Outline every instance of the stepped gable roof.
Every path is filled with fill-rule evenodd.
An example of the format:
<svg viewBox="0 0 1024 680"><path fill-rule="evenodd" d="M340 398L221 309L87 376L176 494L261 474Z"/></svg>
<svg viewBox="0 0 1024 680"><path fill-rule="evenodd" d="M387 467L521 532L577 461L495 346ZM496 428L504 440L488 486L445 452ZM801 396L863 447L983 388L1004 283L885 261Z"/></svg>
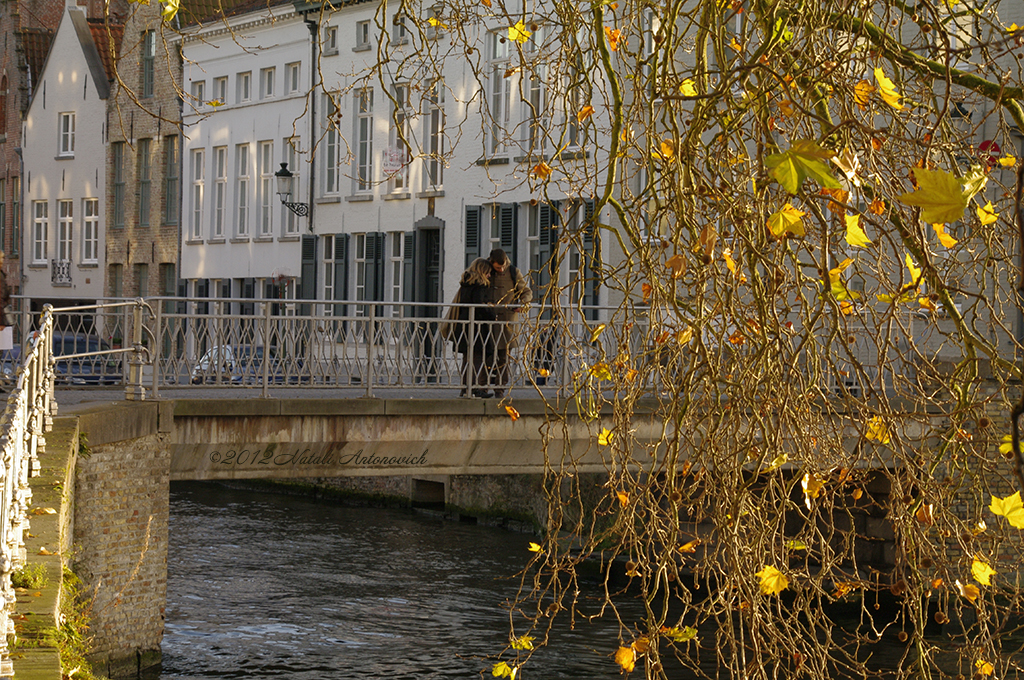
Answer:
<svg viewBox="0 0 1024 680"><path fill-rule="evenodd" d="M54 36L54 31L48 29L34 28L24 28L19 32L21 45L24 57L24 63L28 71L28 82L32 88L39 78Z"/></svg>
<svg viewBox="0 0 1024 680"><path fill-rule="evenodd" d="M207 25L229 17L237 16L277 7L295 5L294 0L182 0L178 15L182 28Z"/></svg>
<svg viewBox="0 0 1024 680"><path fill-rule="evenodd" d="M101 19L88 19L88 26L108 81L113 81L115 77L115 64L119 55L124 28L123 24L115 23L107 23ZM113 53L110 46L113 45Z"/></svg>

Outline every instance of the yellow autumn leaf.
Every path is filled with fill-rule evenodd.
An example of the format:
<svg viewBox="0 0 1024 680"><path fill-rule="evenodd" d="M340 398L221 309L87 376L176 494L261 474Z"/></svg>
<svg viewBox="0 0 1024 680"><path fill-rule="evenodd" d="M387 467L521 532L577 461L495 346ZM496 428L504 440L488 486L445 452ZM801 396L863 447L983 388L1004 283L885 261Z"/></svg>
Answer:
<svg viewBox="0 0 1024 680"><path fill-rule="evenodd" d="M179 0L163 0L162 20L169 22L173 20L179 10L180 5Z"/></svg>
<svg viewBox="0 0 1024 680"><path fill-rule="evenodd" d="M931 313L934 313L938 311L938 307L936 303L929 297L922 297L918 298L918 302L921 308Z"/></svg>
<svg viewBox="0 0 1024 680"><path fill-rule="evenodd" d="M972 584L961 584L960 580L955 580L955 584L960 594L973 603L979 598L981 593L979 588Z"/></svg>
<svg viewBox="0 0 1024 680"><path fill-rule="evenodd" d="M905 254L905 263L911 275L911 283L915 286L919 286L921 282L922 271L920 267L917 266L909 253Z"/></svg>
<svg viewBox="0 0 1024 680"><path fill-rule="evenodd" d="M577 118L578 122L582 122L592 116L595 110L593 106L589 105L585 105L577 114Z"/></svg>
<svg viewBox="0 0 1024 680"><path fill-rule="evenodd" d="M537 375L540 377L544 378L548 377L552 374L551 373L549 369L541 368L537 370Z"/></svg>
<svg viewBox="0 0 1024 680"><path fill-rule="evenodd" d="M1001 443L999 447L999 452L1005 456L1010 454L1013 450L1012 435L1004 435Z"/></svg>
<svg viewBox="0 0 1024 680"><path fill-rule="evenodd" d="M547 180L551 175L553 170L547 163L543 161L532 168L531 173L533 176L541 180Z"/></svg>
<svg viewBox="0 0 1024 680"><path fill-rule="evenodd" d="M615 434L610 430L606 428L602 428L598 435L598 441L599 445L604 446L609 446Z"/></svg>
<svg viewBox="0 0 1024 680"><path fill-rule="evenodd" d="M521 44L526 42L532 34L532 32L526 29L524 22L520 20L513 26L508 29L508 36L509 40L520 43Z"/></svg>
<svg viewBox="0 0 1024 680"><path fill-rule="evenodd" d="M675 155L675 145L673 141L668 139L660 141L659 147L656 154L666 161L669 161L673 159Z"/></svg>
<svg viewBox="0 0 1024 680"><path fill-rule="evenodd" d="M1005 517L1013 527L1020 529L1024 529L1024 504L1022 504L1021 494L1018 490L1013 495L1000 499L993 495L989 508L992 513L996 515Z"/></svg>
<svg viewBox="0 0 1024 680"><path fill-rule="evenodd" d="M590 343L596 342L599 337L603 332L606 328L606 324L602 323L596 326L593 330L590 339Z"/></svg>
<svg viewBox="0 0 1024 680"><path fill-rule="evenodd" d="M805 233L804 227L801 219L806 213L795 208L790 203L786 203L780 210L770 216L768 219L767 225L770 232L774 237L780 239L784 238L786 234L791 234L798 237L803 237Z"/></svg>
<svg viewBox="0 0 1024 680"><path fill-rule="evenodd" d="M677 551L684 554L689 553L694 553L697 547L703 542L699 538L690 541L682 545L677 547Z"/></svg>
<svg viewBox="0 0 1024 680"><path fill-rule="evenodd" d="M930 170L923 168L915 168L914 173L918 186L917 191L901 194L898 199L906 205L915 206L921 208L921 219L929 224L951 222L961 219L968 200L958 179L950 173L940 170Z"/></svg>
<svg viewBox="0 0 1024 680"><path fill-rule="evenodd" d="M875 68L874 73L878 86L879 93L883 100L891 107L897 110L902 110L903 106L899 101L901 96L895 87L893 81L889 79L881 68Z"/></svg>
<svg viewBox="0 0 1024 680"><path fill-rule="evenodd" d="M224 101L217 99L216 100L212 100L208 102L207 103L208 106L215 108L219 107L224 105Z"/></svg>
<svg viewBox="0 0 1024 680"><path fill-rule="evenodd" d="M620 40L623 38L620 30L608 27L604 27L605 36L608 43L609 50L614 52L618 50Z"/></svg>
<svg viewBox="0 0 1024 680"><path fill-rule="evenodd" d="M512 680L514 680L518 671L518 667L511 666L506 662L503 661L495 664L492 668L492 676L501 678L502 677L506 677Z"/></svg>
<svg viewBox="0 0 1024 680"><path fill-rule="evenodd" d="M986 586L991 586L991 577L997 573L989 564L979 557L975 556L972 562L971 570L973 578L979 583Z"/></svg>
<svg viewBox="0 0 1024 680"><path fill-rule="evenodd" d="M1016 163L1016 158L1011 156L998 158L998 162L1000 166L1005 168L1014 167Z"/></svg>
<svg viewBox="0 0 1024 680"><path fill-rule="evenodd" d="M605 362L600 362L591 368L591 375L600 380L610 381L614 378L611 373L609 365Z"/></svg>
<svg viewBox="0 0 1024 680"><path fill-rule="evenodd" d="M995 208L989 200L985 206L976 208L976 213L982 225L985 226L996 222L999 218L999 214L995 212Z"/></svg>
<svg viewBox="0 0 1024 680"><path fill-rule="evenodd" d="M931 225L933 228L941 244L946 248L950 248L954 246L958 243L958 240L948 234L945 230L945 225L940 223Z"/></svg>
<svg viewBox="0 0 1024 680"><path fill-rule="evenodd" d="M789 584L788 578L781 572L773 566L764 566L763 569L755 574L760 580L760 586L763 594L768 595L777 595L787 588Z"/></svg>
<svg viewBox="0 0 1024 680"><path fill-rule="evenodd" d="M428 17L428 24L435 28L448 29L448 26L441 21L435 17Z"/></svg>
<svg viewBox="0 0 1024 680"><path fill-rule="evenodd" d="M867 236L864 230L859 224L860 215L845 215L846 231L845 240L850 246L863 248L872 245L872 241Z"/></svg>
<svg viewBox="0 0 1024 680"><path fill-rule="evenodd" d="M632 647L619 647L615 654L615 662L621 667L622 671L628 673L633 671L635 667L636 653Z"/></svg>
<svg viewBox="0 0 1024 680"><path fill-rule="evenodd" d="M529 552L542 552L542 546L534 542L529 542L528 547Z"/></svg>
<svg viewBox="0 0 1024 680"><path fill-rule="evenodd" d="M536 639L532 636L524 635L517 638L513 638L511 641L511 647L516 650L533 650L534 648L533 641Z"/></svg>
<svg viewBox="0 0 1024 680"><path fill-rule="evenodd" d="M773 471L779 468L787 462L788 462L788 455L784 452L781 453L772 460L764 471L769 472Z"/></svg>
<svg viewBox="0 0 1024 680"><path fill-rule="evenodd" d="M682 81L679 86L679 91L682 96L688 96L690 97L699 95L695 87L695 81L689 78Z"/></svg>
<svg viewBox="0 0 1024 680"><path fill-rule="evenodd" d="M680 254L677 253L666 262L666 266L672 270L672 279L680 278L685 272L687 267L685 258Z"/></svg>
<svg viewBox="0 0 1024 680"><path fill-rule="evenodd" d="M807 546L804 542L798 539L794 539L786 542L785 547L791 550L806 550Z"/></svg>
<svg viewBox="0 0 1024 680"><path fill-rule="evenodd" d="M506 405L505 409L508 414L510 418L514 423L516 421L521 417L518 411L510 405Z"/></svg>
<svg viewBox="0 0 1024 680"><path fill-rule="evenodd" d="M811 499L817 498L825 484L827 480L807 471L801 481L801 486L803 490L805 498L805 504L808 509L811 509Z"/></svg>
<svg viewBox="0 0 1024 680"><path fill-rule="evenodd" d="M668 638L674 642L684 642L695 639L697 635L696 627L687 626L682 628L676 627L662 627L658 633Z"/></svg>
<svg viewBox="0 0 1024 680"><path fill-rule="evenodd" d="M743 47L737 40L734 36L729 43L729 47L735 51L738 52L742 51Z"/></svg>
<svg viewBox="0 0 1024 680"><path fill-rule="evenodd" d="M735 275L738 271L736 263L732 256L732 248L727 248L723 250L722 255L730 272Z"/></svg>
<svg viewBox="0 0 1024 680"><path fill-rule="evenodd" d="M854 87L854 99L856 103L861 110L866 110L870 102L870 97L877 90L869 81L861 79Z"/></svg>
<svg viewBox="0 0 1024 680"><path fill-rule="evenodd" d="M988 676L994 674L994 666L990 663L979 658L975 663L976 668L979 674L984 676Z"/></svg>
<svg viewBox="0 0 1024 680"><path fill-rule="evenodd" d="M876 441L882 444L889 444L891 439L888 428L882 418L878 416L874 416L868 420L865 436L868 440Z"/></svg>
<svg viewBox="0 0 1024 680"><path fill-rule="evenodd" d="M676 342L681 345L686 345L692 340L693 336L693 329L691 326L687 326L686 328L676 333Z"/></svg>
<svg viewBox="0 0 1024 680"><path fill-rule="evenodd" d="M850 291L845 285L842 275L845 270L855 262L852 258L846 258L835 267L828 272L830 285L830 291L835 298L840 301L848 301L858 299L861 294L855 291ZM844 314L849 313L844 310ZM854 311L851 307L850 312Z"/></svg>

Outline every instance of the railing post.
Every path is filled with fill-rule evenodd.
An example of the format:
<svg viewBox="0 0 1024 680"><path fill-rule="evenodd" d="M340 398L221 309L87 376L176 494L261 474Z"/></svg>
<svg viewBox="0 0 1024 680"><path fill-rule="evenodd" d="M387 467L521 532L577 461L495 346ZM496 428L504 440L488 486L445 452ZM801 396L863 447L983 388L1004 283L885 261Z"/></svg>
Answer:
<svg viewBox="0 0 1024 680"><path fill-rule="evenodd" d="M264 301L264 323L263 346L262 385L261 397L265 398L269 398L270 356L271 311L272 307L271 301L268 299Z"/></svg>
<svg viewBox="0 0 1024 680"><path fill-rule="evenodd" d="M145 388L142 384L142 370L144 349L142 345L143 328L142 323L144 301L140 298L136 298L132 311L132 350L129 361L129 378L125 388L125 399L132 401L141 401L145 399Z"/></svg>
<svg viewBox="0 0 1024 680"><path fill-rule="evenodd" d="M163 332L161 326L163 319L163 301L158 301L156 305L156 309L154 313L153 348L151 355L152 377L151 391L154 399L159 399L160 361L161 361Z"/></svg>
<svg viewBox="0 0 1024 680"><path fill-rule="evenodd" d="M474 396L473 392L476 388L476 378L477 370L475 364L475 341L476 329L475 316L476 306L469 307L469 315L467 331L467 342L465 358L466 362L466 374L465 379L468 398Z"/></svg>
<svg viewBox="0 0 1024 680"><path fill-rule="evenodd" d="M375 315L376 309L374 305L369 305L368 330L367 355L367 380L365 396L369 398L373 397L373 364L375 344Z"/></svg>

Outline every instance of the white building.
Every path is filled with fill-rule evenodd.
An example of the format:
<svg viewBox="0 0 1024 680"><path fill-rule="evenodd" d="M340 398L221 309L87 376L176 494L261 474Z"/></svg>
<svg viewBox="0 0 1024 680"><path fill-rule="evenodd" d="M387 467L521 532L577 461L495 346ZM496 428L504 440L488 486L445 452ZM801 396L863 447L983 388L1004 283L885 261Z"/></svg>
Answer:
<svg viewBox="0 0 1024 680"><path fill-rule="evenodd" d="M501 246L524 273L533 270L536 285L548 283L541 272L562 230L581 227L592 201L553 181L545 189L529 174L538 163L595 165L603 152L587 137L575 111L554 110L547 100L548 80L562 75L539 66L530 77L510 73L508 26L474 26L475 38L486 57L487 82L480 84L462 58L438 60L439 73L427 68L420 42L444 39L443 28L408 31L401 20L384 36L375 25L376 3L355 3L336 10L314 2L307 5L278 5L243 16L219 19L189 33L183 40L185 105L182 271L192 295L445 303L452 297L467 263ZM558 275L563 286L587 304L602 303L599 286L587 275L584 252L574 252ZM282 161L300 180L290 200L310 204L311 219L295 218L274 195L273 176ZM556 51L540 29L522 49ZM310 99L310 60L316 58L318 82ZM485 111L493 111L500 125L485 124ZM330 315L337 307L325 304L316 309ZM596 247L594 238L586 238L584 250ZM571 288L570 281L585 278L591 281Z"/></svg>
<svg viewBox="0 0 1024 680"><path fill-rule="evenodd" d="M69 300L95 301L103 297L105 255L103 223L106 167L107 117L106 100L110 91L108 35L105 25L88 21L81 10L70 6L64 13L26 115L23 140L25 226L22 247L24 271L23 293L39 301L59 299L66 305Z"/></svg>

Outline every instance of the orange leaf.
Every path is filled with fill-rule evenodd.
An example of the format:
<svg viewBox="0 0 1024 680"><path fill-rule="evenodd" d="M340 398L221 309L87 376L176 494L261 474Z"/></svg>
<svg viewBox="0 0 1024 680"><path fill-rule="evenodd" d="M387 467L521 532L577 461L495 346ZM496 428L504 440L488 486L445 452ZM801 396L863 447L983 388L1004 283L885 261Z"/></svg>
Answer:
<svg viewBox="0 0 1024 680"><path fill-rule="evenodd" d="M885 210L885 205L884 201L877 199L872 200L869 206L869 212L870 212L876 215L882 215Z"/></svg>
<svg viewBox="0 0 1024 680"><path fill-rule="evenodd" d="M672 270L672 278L680 278L685 272L687 267L685 258L683 258L681 254L676 254L666 262L666 266Z"/></svg>
<svg viewBox="0 0 1024 680"><path fill-rule="evenodd" d="M548 179L552 173L552 169L546 162L542 162L533 167L531 174L539 179L544 180Z"/></svg>
<svg viewBox="0 0 1024 680"><path fill-rule="evenodd" d="M633 671L635 667L636 653L632 647L619 647L615 654L615 662L621 667L622 671L628 673Z"/></svg>
<svg viewBox="0 0 1024 680"><path fill-rule="evenodd" d="M505 408L506 411L513 422L517 421L521 417L518 411L510 405L506 405Z"/></svg>
<svg viewBox="0 0 1024 680"><path fill-rule="evenodd" d="M589 118L594 112L594 108L590 105L585 105L577 114L578 122L582 122Z"/></svg>
<svg viewBox="0 0 1024 680"><path fill-rule="evenodd" d="M647 283L643 283L641 289L642 289L643 301L644 303L648 302L653 291L653 289L651 285Z"/></svg>
<svg viewBox="0 0 1024 680"><path fill-rule="evenodd" d="M620 491L616 493L616 497L620 503L621 507L626 507L629 501L628 494Z"/></svg>
<svg viewBox="0 0 1024 680"><path fill-rule="evenodd" d="M701 544L702 540L698 538L688 542L676 548L679 553L694 553L697 546Z"/></svg>
<svg viewBox="0 0 1024 680"><path fill-rule="evenodd" d="M619 46L619 42L622 37L620 29L613 29L609 27L605 27L604 30L610 51L617 51Z"/></svg>

